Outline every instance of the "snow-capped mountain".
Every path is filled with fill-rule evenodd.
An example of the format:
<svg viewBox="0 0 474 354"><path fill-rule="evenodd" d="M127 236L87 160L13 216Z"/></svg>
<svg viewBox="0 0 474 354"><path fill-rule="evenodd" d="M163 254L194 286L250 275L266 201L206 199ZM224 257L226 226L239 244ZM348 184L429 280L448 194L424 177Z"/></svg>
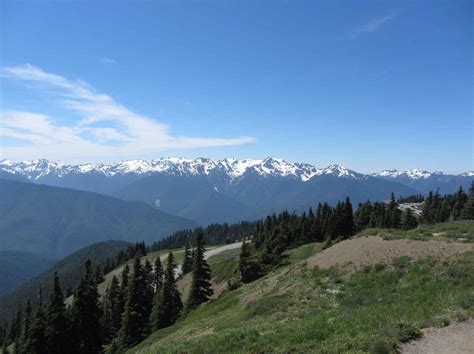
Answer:
<svg viewBox="0 0 474 354"><path fill-rule="evenodd" d="M206 224L212 222L235 221L254 219L285 209L301 211L320 202L333 203L349 196L355 205L368 199L373 201L388 199L392 191L397 197L422 193L439 188L442 193L452 193L462 185L466 190L474 178L474 173L470 172L455 176L437 172L432 173L417 169L401 172L389 169L373 175L362 174L338 165L333 165L323 168L303 163L293 163L270 157L262 160L250 159L233 159L213 160L206 158L187 159L183 158L162 158L150 160L131 160L108 164L95 163L75 165L45 160L38 160L15 162L8 160L0 160L0 178L15 179L20 181L95 192L109 195L125 200L141 201L167 212Z"/></svg>
<svg viewBox="0 0 474 354"><path fill-rule="evenodd" d="M108 177L131 174L136 175L145 175L161 174L187 176L207 176L218 173L226 175L230 182L248 173L255 173L261 176L269 176L292 177L299 179L304 182L316 176L331 174L341 177L361 178L363 175L338 165L332 165L325 168L318 168L312 165L303 163L292 163L279 159L270 157L262 160L250 159L233 159L213 160L206 158L187 159L183 158L162 158L150 160L130 160L112 164L89 164L70 165L57 161L53 162L44 159L16 162L5 160L0 160L0 171L23 177L29 180L38 181L47 176L62 177L73 174L100 174Z"/></svg>
<svg viewBox="0 0 474 354"><path fill-rule="evenodd" d="M388 170L384 170L380 172L372 174L372 176L394 181L414 188L423 193L425 193L431 190L435 191L435 190L439 189L441 193L452 193L461 186L465 189L469 188L474 176L474 171L467 172L457 175L448 174L440 171L431 172L419 169L413 169L404 171L400 171L393 169Z"/></svg>
<svg viewBox="0 0 474 354"><path fill-rule="evenodd" d="M403 176L405 176L413 180L421 179L424 178L424 179L428 178L433 174L445 174L442 172L434 172L432 173L424 170L418 169L412 169L404 171L399 171L395 169L391 169L387 170L384 170L380 172L372 174L373 176L380 177L384 177L395 178Z"/></svg>

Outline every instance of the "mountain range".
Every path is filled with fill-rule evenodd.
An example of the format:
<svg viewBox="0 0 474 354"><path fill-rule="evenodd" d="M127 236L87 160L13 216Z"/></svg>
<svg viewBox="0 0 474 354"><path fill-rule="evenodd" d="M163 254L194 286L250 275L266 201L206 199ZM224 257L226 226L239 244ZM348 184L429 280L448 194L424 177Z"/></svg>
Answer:
<svg viewBox="0 0 474 354"><path fill-rule="evenodd" d="M8 160L0 160L0 177L60 187L64 187L110 195L123 200L142 201L160 210L205 224L216 222L227 222L258 218L270 213L285 209L300 211L319 202L333 203L349 195L354 204L367 200L381 200L389 198L392 191L397 197L413 194L425 194L430 190L439 189L441 193L452 193L462 185L466 190L474 179L474 171L456 175L439 172L432 173L417 169L401 172L394 170L387 170L372 174L363 174L338 165L333 165L322 168L303 163L293 163L270 157L262 160L246 159L233 159L213 160L205 158L188 159L180 158L162 158L151 160L132 160L111 164L87 164L73 165L45 160L15 162Z"/></svg>

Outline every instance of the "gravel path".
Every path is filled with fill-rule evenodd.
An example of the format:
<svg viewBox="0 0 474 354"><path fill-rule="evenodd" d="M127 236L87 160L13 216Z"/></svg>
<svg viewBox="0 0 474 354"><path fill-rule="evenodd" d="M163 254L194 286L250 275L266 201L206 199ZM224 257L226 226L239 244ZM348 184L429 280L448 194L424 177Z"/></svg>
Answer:
<svg viewBox="0 0 474 354"><path fill-rule="evenodd" d="M470 354L474 353L474 319L470 319L463 322L457 323L441 328L430 328L423 330L424 336L422 339L408 343L402 346L401 351L402 354Z"/></svg>

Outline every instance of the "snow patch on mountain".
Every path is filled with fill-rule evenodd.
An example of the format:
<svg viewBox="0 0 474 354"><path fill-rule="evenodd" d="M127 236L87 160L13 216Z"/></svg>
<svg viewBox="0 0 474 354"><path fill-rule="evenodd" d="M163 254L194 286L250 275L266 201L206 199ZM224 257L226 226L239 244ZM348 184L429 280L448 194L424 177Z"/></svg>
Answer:
<svg viewBox="0 0 474 354"><path fill-rule="evenodd" d="M249 173L253 173L265 177L271 176L276 177L289 177L298 179L305 182L317 176L332 175L342 178L368 178L365 175L336 164L323 168L304 163L291 163L282 159L270 157L263 159L244 159L228 158L221 160L213 160L201 157L194 159L168 157L149 160L128 160L113 164L90 163L75 165L70 165L57 161L50 161L42 159L17 162L6 159L0 161L0 171L20 175L28 179L37 181L46 176L61 177L72 174L101 174L108 177L131 174L142 176L158 174L189 176L221 176L231 182ZM450 176L442 172L430 172L419 169L413 169L405 171L398 171L394 169L388 169L371 175L375 177L392 178L405 177L413 180L426 179L433 175ZM474 176L474 170L460 175L466 177Z"/></svg>
<svg viewBox="0 0 474 354"><path fill-rule="evenodd" d="M204 175L210 175L214 173L222 173L232 181L248 173L256 173L262 176L293 177L303 181L307 181L315 176L327 174L333 174L339 177L352 177L356 178L362 175L338 165L333 165L326 168L318 168L312 165L303 163L290 163L282 159L270 157L262 160L258 159L242 159L228 158L221 160L213 160L206 158L187 159L170 157L150 160L128 160L113 164L97 164L91 163L75 165L68 165L58 161L52 162L45 159L16 162L5 160L0 160L0 170L24 176L32 180L37 180L49 175L61 177L70 174L84 174L97 173L109 176L132 174L140 175L163 174L185 175L189 176Z"/></svg>

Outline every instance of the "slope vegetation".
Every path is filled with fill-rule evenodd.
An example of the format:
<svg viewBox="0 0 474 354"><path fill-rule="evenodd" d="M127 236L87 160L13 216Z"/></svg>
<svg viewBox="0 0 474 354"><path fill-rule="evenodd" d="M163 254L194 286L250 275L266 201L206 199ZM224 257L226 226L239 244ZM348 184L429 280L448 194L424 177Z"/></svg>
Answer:
<svg viewBox="0 0 474 354"><path fill-rule="evenodd" d="M197 224L189 220L161 212L141 202L127 202L110 197L94 193L0 179L0 249L28 251L58 258L62 257L90 244L107 240L143 241L151 242L180 229L196 227Z"/></svg>
<svg viewBox="0 0 474 354"><path fill-rule="evenodd" d="M387 353L396 352L402 343L419 338L423 335L422 328L439 327L474 316L474 244L467 241L449 241L443 240L417 241L406 239L383 239L377 235L343 241L327 248L328 244L312 243L288 251L286 264L254 282L233 290L224 290L220 296L194 311L171 327L156 332L135 348L130 349L129 353L206 352L319 352L323 353L344 352L372 352ZM234 278L238 268L238 252L230 251L210 258L211 269L215 270L215 284ZM372 259L373 245L386 252L384 257ZM314 259L329 259L331 255L341 257L339 262L319 262ZM359 262L356 267L346 267L347 261L343 257L351 257L353 263Z"/></svg>

